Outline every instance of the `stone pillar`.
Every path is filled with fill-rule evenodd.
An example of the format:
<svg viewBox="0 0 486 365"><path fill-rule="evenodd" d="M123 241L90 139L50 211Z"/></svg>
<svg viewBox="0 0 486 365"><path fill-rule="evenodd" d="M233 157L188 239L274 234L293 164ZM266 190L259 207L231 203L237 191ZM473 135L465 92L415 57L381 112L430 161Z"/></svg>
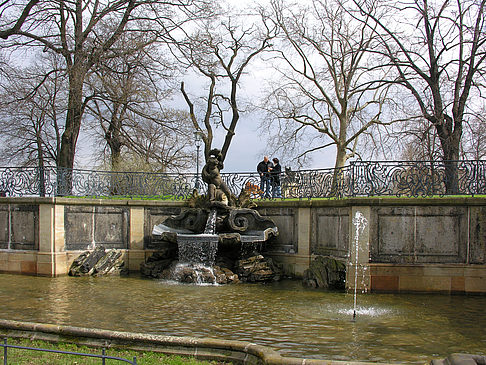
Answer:
<svg viewBox="0 0 486 365"><path fill-rule="evenodd" d="M65 245L64 216L64 206L53 204L39 204L39 249L37 257L37 274L39 275L52 277L67 274L68 270L66 256L64 249Z"/></svg>
<svg viewBox="0 0 486 365"><path fill-rule="evenodd" d="M299 277L303 275L304 271L309 268L311 257L311 229L312 225L311 218L311 208L298 208L297 217L297 241L298 245L297 249L297 253L295 256L295 275Z"/></svg>
<svg viewBox="0 0 486 365"><path fill-rule="evenodd" d="M130 207L129 242L129 248L127 257L128 265L128 269L131 271L140 271L140 264L145 261L144 240L144 220L145 212L143 207Z"/></svg>
<svg viewBox="0 0 486 365"><path fill-rule="evenodd" d="M371 208L368 206L353 206L351 209L351 214L349 226L350 232L349 236L350 240L349 245L349 260L346 278L346 288L353 291L356 283L357 290L366 291L371 287L371 275L369 267L370 249L370 235L371 213ZM357 266L357 276L355 275Z"/></svg>

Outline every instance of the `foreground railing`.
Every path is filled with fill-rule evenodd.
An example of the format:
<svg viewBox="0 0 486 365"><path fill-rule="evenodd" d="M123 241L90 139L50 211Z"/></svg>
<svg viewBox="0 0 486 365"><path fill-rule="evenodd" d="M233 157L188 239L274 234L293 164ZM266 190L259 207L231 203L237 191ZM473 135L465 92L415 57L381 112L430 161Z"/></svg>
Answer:
<svg viewBox="0 0 486 365"><path fill-rule="evenodd" d="M102 349L102 355L85 353L67 351L47 349L43 348L32 347L13 345L8 345L6 337L3 343L4 344L0 343L0 347L3 347L3 364L6 365L8 364L8 349L27 350L32 351L52 353L56 354L71 355L82 357L96 358L101 359L101 364L103 365L106 363L105 360L113 360L133 365L137 365L137 361L136 357L133 357L133 361L126 359L118 357L108 356L105 352L105 348ZM15 360L17 358L15 356L11 356L11 359Z"/></svg>
<svg viewBox="0 0 486 365"><path fill-rule="evenodd" d="M324 169L292 171L288 170L281 174L280 179L282 198L287 199L335 198L365 196L403 196L416 197L420 196L473 195L486 194L486 161L476 160L464 160L445 163L438 161L356 161L341 169ZM199 175L187 173L175 174L168 173L116 172L53 168L28 168L6 167L0 169L0 195L9 196L54 196L99 197L116 197L136 199L184 199L190 197L195 188L203 195L207 190ZM262 198L264 193L260 190L260 176L256 173L222 173L222 177L232 192L237 196L243 188L250 192L251 198Z"/></svg>

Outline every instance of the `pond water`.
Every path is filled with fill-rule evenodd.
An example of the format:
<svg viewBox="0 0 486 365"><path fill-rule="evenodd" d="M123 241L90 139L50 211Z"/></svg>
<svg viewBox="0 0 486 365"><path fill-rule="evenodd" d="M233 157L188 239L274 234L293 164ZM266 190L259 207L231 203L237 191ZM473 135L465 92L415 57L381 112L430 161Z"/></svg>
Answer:
<svg viewBox="0 0 486 365"><path fill-rule="evenodd" d="M286 281L264 285L246 284L219 286L198 286L143 279L138 277L78 278L69 277L49 278L0 274L0 318L144 333L243 340L269 346L285 356L309 357L326 359L399 362L423 364L434 358L443 358L454 352L486 354L486 296L476 296L365 294L358 296L357 320L353 322L353 294L336 293L304 288L299 281Z"/></svg>

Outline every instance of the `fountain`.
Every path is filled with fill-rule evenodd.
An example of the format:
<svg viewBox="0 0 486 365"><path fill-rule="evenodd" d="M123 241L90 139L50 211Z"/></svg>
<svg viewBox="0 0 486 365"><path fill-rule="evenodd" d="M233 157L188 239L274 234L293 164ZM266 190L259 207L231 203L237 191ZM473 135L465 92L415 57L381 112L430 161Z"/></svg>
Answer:
<svg viewBox="0 0 486 365"><path fill-rule="evenodd" d="M177 251L177 258L167 265L170 255L158 256L158 260L163 267L155 270L156 274L150 276L186 282L203 283L223 283L236 282L242 279L246 281L267 281L279 278L278 269L270 259L265 259L259 252L266 241L278 234L278 229L273 221L263 217L254 209L255 205L249 199L248 193L243 189L239 197L235 197L221 178L220 171L223 167L221 151L213 148L202 171L202 179L208 186L208 196L199 196L196 190L189 202L189 207L176 216L169 217L161 224L154 226L152 233L153 240L163 243L167 246L176 245L177 249L169 252ZM153 267L147 270L142 267L142 272L154 273Z"/></svg>
<svg viewBox="0 0 486 365"><path fill-rule="evenodd" d="M357 211L354 218L352 222L356 229L355 234L355 242L354 273L354 285L353 316L353 320L357 319L356 318L357 304L357 298L358 276L358 268L359 246L359 236L364 230L367 224L367 220L361 212Z"/></svg>

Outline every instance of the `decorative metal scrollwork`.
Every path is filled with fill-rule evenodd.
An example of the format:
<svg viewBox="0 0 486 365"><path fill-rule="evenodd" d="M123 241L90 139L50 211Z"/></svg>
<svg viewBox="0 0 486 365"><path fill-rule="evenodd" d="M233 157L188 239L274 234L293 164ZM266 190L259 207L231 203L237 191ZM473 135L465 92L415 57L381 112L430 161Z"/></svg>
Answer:
<svg viewBox="0 0 486 365"><path fill-rule="evenodd" d="M356 161L345 167L338 169L325 169L286 171L280 176L282 199L338 198L364 196L401 196L416 197L421 196L470 195L486 194L486 161L477 160L443 161ZM135 199L184 199L189 198L195 188L203 195L208 188L195 173L178 173L110 172L50 167L35 168L5 167L0 169L0 196L69 196L102 198L107 197L121 197ZM249 194L250 198L264 198L260 186L260 176L256 173L222 173L221 176L232 193L237 197L244 188Z"/></svg>

